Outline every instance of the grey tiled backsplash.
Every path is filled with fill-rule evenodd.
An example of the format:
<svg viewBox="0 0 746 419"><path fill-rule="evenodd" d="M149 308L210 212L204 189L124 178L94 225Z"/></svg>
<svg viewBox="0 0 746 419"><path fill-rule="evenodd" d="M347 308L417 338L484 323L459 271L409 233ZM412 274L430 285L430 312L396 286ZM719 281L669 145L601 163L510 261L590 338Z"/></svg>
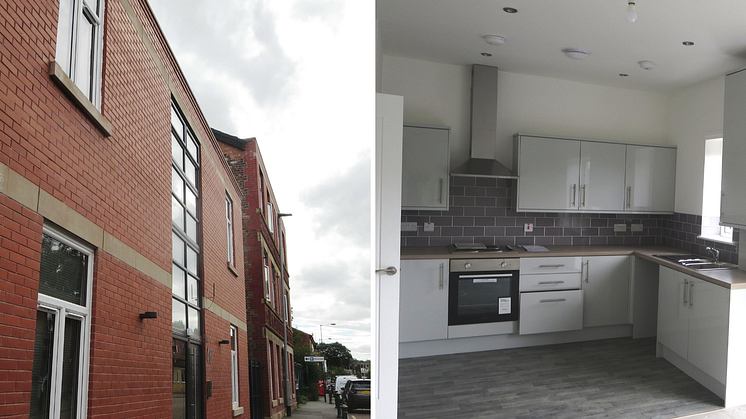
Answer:
<svg viewBox="0 0 746 419"><path fill-rule="evenodd" d="M417 222L418 232L402 232L402 246L443 246L455 243L483 243L487 245L624 245L659 244L679 248L685 251L704 255L706 245L721 249L721 260L737 263L738 255L738 232L734 230L734 245L726 245L696 238L700 234L701 216L677 213L669 215L624 214L531 213L516 212L514 202L516 180L452 176L450 188L450 209L446 211L402 210L402 221ZM435 223L434 232L424 232L423 227L424 222ZM614 232L614 224L626 224L626 232ZM524 233L524 223L532 223L535 231ZM642 232L631 232L631 224L642 225Z"/></svg>

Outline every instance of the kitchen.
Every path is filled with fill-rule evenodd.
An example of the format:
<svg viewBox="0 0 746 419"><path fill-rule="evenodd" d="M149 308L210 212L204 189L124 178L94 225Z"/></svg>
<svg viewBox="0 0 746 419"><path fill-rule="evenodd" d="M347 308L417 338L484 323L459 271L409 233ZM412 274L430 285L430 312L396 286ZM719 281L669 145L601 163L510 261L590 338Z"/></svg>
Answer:
<svg viewBox="0 0 746 419"><path fill-rule="evenodd" d="M705 140L723 137L725 74L746 66L746 61L737 55L706 56L682 43L689 40L709 51L708 41L697 41L699 25L719 33L718 41L729 46L720 50L741 51L740 30L726 15L737 13L733 4L717 5L706 13L697 27L680 24L692 21L692 5L663 2L636 5L641 18L634 24L625 21L626 1L618 8L610 2L578 2L555 5L545 2L522 5L479 3L454 10L445 2L431 3L379 1L378 92L403 96L404 123L449 127L450 164L455 167L468 160L470 147L471 63L498 67L497 128L494 157L513 170L514 133L565 139L589 139L628 145L675 147L676 155L673 215L671 228L658 222L665 215L546 211L533 213L516 211L514 198L521 181L499 180L480 186L474 178L450 177L449 186L462 196L451 195L452 202L467 201L457 207L476 208L476 201L494 197L495 206L484 206L484 216L405 210L401 221L418 223L417 233L402 232L403 257L412 246L442 247L458 241L477 242L487 238L488 244L566 246L663 244L665 229L692 230L701 215ZM591 224L604 223L606 228L614 228L614 217L624 222L625 234L594 235ZM587 46L589 53L585 60L574 60L561 54L563 48ZM437 345L421 344L422 349L436 347L454 353L465 350L446 340ZM726 260L738 263L738 247L721 245ZM505 45L489 45L481 37L492 33L506 37ZM581 234L547 234L546 228L578 228ZM695 248L676 242L679 252L703 254L704 246ZM658 67L648 71L637 65L642 59L658 62ZM414 356L408 351L417 345L400 345L401 358ZM520 67L517 61L523 58L546 64ZM498 347L494 341L473 348L477 351ZM537 232L524 233L525 224L532 224ZM686 67L685 75L672 72L674 67ZM478 217L489 218L486 225L476 225ZM432 223L433 232L424 232L425 222ZM503 12L506 6L516 7L517 13ZM636 235L630 231L634 225L644 230ZM678 38L663 36L667 29ZM491 53L494 57L482 57L481 52ZM717 31L711 26L717 16ZM486 196L487 190L501 196ZM588 227L589 235L583 235L583 228Z"/></svg>

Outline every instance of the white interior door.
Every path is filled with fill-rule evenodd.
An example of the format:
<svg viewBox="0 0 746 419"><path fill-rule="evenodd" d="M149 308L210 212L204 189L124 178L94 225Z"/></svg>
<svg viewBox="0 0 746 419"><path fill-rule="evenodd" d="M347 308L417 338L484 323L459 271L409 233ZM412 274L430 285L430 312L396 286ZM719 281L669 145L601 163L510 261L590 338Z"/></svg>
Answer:
<svg viewBox="0 0 746 419"><path fill-rule="evenodd" d="M373 270L378 271L393 268L390 272L376 272L373 277L372 285L373 289L372 309L374 342L372 352L372 374L373 382L372 417L379 419L393 419L397 418L398 394L399 295L400 287L399 267L400 263L401 178L402 171L403 98L399 96L376 94L376 144L373 217L375 221L372 235L374 242Z"/></svg>

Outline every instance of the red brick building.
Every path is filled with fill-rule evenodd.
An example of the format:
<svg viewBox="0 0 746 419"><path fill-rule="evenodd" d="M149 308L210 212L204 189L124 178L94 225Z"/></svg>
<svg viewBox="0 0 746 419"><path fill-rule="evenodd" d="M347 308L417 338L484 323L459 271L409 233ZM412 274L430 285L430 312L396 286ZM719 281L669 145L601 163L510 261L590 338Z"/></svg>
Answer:
<svg viewBox="0 0 746 419"><path fill-rule="evenodd" d="M247 330L243 248L240 223L231 219L231 204L237 212L242 194L145 0L41 0L34 2L0 2L0 418L216 418L249 417L248 337Z"/></svg>
<svg viewBox="0 0 746 419"><path fill-rule="evenodd" d="M285 416L288 406L296 406L294 379L294 357L292 345L293 335L289 312L290 305L286 250L285 231L282 217L289 214L280 213L256 139L252 138L244 140L217 130L213 130L226 159L242 189L242 209L244 248L244 270L246 281L246 301L249 335L249 357L255 364L261 365L261 389L254 385L257 381L252 380L252 400L261 393L264 407L264 417L275 419ZM290 397L286 399L286 370ZM284 323L284 310L287 306L287 323ZM287 359L283 357L286 340L287 344Z"/></svg>

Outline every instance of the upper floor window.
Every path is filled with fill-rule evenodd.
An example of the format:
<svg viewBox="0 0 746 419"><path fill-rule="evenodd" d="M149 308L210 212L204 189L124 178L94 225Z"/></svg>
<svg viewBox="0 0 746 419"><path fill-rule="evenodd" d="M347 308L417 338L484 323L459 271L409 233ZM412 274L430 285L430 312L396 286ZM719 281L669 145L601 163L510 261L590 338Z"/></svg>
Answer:
<svg viewBox="0 0 746 419"><path fill-rule="evenodd" d="M265 291L265 300L272 302L271 283L270 270L268 258L267 253L263 253L263 269L264 273Z"/></svg>
<svg viewBox="0 0 746 419"><path fill-rule="evenodd" d="M266 221L268 225L269 231L270 233L274 233L274 217L273 206L271 202L267 202L267 214Z"/></svg>
<svg viewBox="0 0 746 419"><path fill-rule="evenodd" d="M55 60L75 84L98 110L101 106L101 87L103 51L103 30L104 0L60 0L60 10L57 31L57 43Z"/></svg>
<svg viewBox="0 0 746 419"><path fill-rule="evenodd" d="M233 204L230 196L226 194L226 216L227 236L228 258L228 262L231 266L235 266L234 253L233 221Z"/></svg>
<svg viewBox="0 0 746 419"><path fill-rule="evenodd" d="M722 138L705 140L705 156L703 182L702 217L702 226L701 237L706 239L728 243L732 243L732 227L720 226L721 191L722 169Z"/></svg>

